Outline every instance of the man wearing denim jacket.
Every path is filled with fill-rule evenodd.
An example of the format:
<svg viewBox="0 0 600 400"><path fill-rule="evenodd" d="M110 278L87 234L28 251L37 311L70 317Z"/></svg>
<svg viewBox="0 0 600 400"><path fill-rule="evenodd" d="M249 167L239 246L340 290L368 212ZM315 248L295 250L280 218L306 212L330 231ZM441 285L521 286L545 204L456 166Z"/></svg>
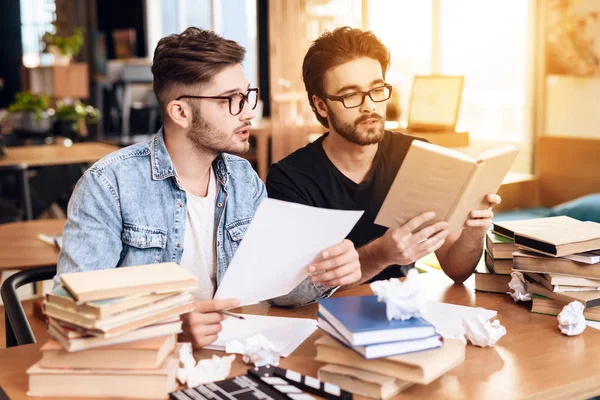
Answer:
<svg viewBox="0 0 600 400"><path fill-rule="evenodd" d="M258 96L258 89L250 87L241 66L245 53L244 48L209 31L189 27L183 33L162 38L156 48L152 67L154 91L160 105L164 127L149 141L131 146L106 156L91 167L79 181L69 202L68 219L63 234L63 249L59 257L56 285L61 273L174 261L197 276L196 310L183 316L183 340L192 342L195 347L202 347L216 340L223 317L218 311L240 305L237 299L212 300L213 296L259 204L266 195L265 187L247 161L227 153L241 154L249 149L249 132ZM315 284L307 279L286 296L270 300L275 305L300 305L330 294L336 286L357 282L361 275L358 255L351 242L346 240L326 250L306 269L310 271L325 265L337 274L335 279Z"/></svg>

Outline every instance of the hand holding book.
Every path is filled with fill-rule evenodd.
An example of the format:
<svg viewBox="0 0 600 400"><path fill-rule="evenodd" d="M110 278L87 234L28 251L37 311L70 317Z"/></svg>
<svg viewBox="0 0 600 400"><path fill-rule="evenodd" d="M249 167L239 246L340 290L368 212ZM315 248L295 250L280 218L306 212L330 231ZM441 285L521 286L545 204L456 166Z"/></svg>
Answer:
<svg viewBox="0 0 600 400"><path fill-rule="evenodd" d="M488 208L484 210L472 210L469 214L468 218L465 222L462 235L467 235L474 238L479 239L483 238L488 230L492 223L492 219L494 215L493 210L494 207L501 203L501 198L496 194L487 194L484 201L490 202Z"/></svg>
<svg viewBox="0 0 600 400"><path fill-rule="evenodd" d="M383 265L389 265L393 264L406 265L410 264L435 251L443 245L448 234L448 223L444 220L431 225L430 221L436 217L435 212L427 212L411 219L404 224L396 228L391 228L380 238L372 242L378 249L381 256Z"/></svg>

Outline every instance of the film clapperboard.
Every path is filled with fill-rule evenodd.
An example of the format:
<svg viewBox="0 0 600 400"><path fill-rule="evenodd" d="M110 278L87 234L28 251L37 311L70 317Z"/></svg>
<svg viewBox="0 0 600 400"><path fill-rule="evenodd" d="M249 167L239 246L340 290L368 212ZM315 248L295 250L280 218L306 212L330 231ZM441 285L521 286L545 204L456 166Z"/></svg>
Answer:
<svg viewBox="0 0 600 400"><path fill-rule="evenodd" d="M352 400L352 393L342 390L339 386L322 382L313 377L303 375L295 371L267 365L262 367L255 367L248 370L246 375L241 375L228 379L170 393L170 400L258 400L315 400L319 398L330 400Z"/></svg>

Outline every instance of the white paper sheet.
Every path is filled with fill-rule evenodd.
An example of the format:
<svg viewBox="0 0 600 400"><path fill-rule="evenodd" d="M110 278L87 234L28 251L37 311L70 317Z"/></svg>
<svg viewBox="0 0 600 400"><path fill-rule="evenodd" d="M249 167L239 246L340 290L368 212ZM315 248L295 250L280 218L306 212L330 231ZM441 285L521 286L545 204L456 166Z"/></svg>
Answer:
<svg viewBox="0 0 600 400"><path fill-rule="evenodd" d="M600 330L600 322L598 321L586 320L586 325L595 329Z"/></svg>
<svg viewBox="0 0 600 400"><path fill-rule="evenodd" d="M308 276L307 267L320 252L342 241L347 235L362 215L364 211L350 211L323 209L266 198L261 203L215 294L214 298L238 298L243 306L288 294Z"/></svg>
<svg viewBox="0 0 600 400"><path fill-rule="evenodd" d="M470 307L432 301L428 301L420 314L423 318L435 326L437 333L447 338L459 338L463 336L465 331L463 325L463 320L471 320L480 317L485 320L489 320L497 315L497 311L481 308Z"/></svg>
<svg viewBox="0 0 600 400"><path fill-rule="evenodd" d="M259 333L266 337L279 350L282 357L287 357L307 338L317 329L317 321L312 319L277 317L244 314L245 320L241 320L231 317L222 322L223 330L219 333L217 341L205 347L204 349L225 351L225 347L227 343L233 340L243 341Z"/></svg>

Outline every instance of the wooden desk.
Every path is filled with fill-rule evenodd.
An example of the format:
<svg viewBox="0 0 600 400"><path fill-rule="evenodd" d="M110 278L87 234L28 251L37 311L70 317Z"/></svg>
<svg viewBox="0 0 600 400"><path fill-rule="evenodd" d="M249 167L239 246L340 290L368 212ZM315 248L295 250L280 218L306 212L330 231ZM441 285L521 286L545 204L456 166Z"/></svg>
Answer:
<svg viewBox="0 0 600 400"><path fill-rule="evenodd" d="M58 165L79 164L94 162L114 151L118 150L119 147L103 143L91 142L87 143L75 143L71 147L67 147L61 144L26 146L20 147L8 147L6 157L0 160L0 166L11 166L24 164L28 167L37 167Z"/></svg>
<svg viewBox="0 0 600 400"><path fill-rule="evenodd" d="M4 224L0 224L0 279L2 276L3 271L43 267L56 265L58 260L59 251L57 247L44 242L38 238L38 234L45 234L49 236L61 235L66 219L42 219L40 220L34 220ZM34 283L35 293L43 294L43 281Z"/></svg>
<svg viewBox="0 0 600 400"><path fill-rule="evenodd" d="M403 393L397 399L415 399L419 398L442 399L508 399L516 398L565 399L588 398L600 394L600 331L588 327L582 335L574 337L563 336L558 330L556 317L529 313L527 305L514 303L509 296L474 292L472 288L472 278L464 285L454 285L443 273L420 274L426 285L428 297L450 303L489 308L497 310L501 322L507 329L507 334L500 340L495 348L479 348L468 345L465 362L429 385L415 385ZM40 359L39 348L47 337L38 337L38 343L4 350L0 350L0 384L12 400L24 399L28 383L26 369ZM312 343L323 333L318 330L288 358L282 359L281 366L314 376L321 363L314 361L315 350ZM260 305L244 307L240 310L245 313L315 318L316 304L294 309L281 309ZM232 367L231 376L241 374L248 368L238 355ZM367 285L335 295L365 295L371 293ZM208 351L196 351L196 358L209 358L214 354L223 355L223 353ZM43 332L42 322L32 320L34 332Z"/></svg>
<svg viewBox="0 0 600 400"><path fill-rule="evenodd" d="M52 236L61 234L65 223L67 219L41 219L39 220L27 221L4 224L0 224L0 271L7 270L24 269L56 265L58 257L59 251L56 247L42 241L37 237L40 233Z"/></svg>

